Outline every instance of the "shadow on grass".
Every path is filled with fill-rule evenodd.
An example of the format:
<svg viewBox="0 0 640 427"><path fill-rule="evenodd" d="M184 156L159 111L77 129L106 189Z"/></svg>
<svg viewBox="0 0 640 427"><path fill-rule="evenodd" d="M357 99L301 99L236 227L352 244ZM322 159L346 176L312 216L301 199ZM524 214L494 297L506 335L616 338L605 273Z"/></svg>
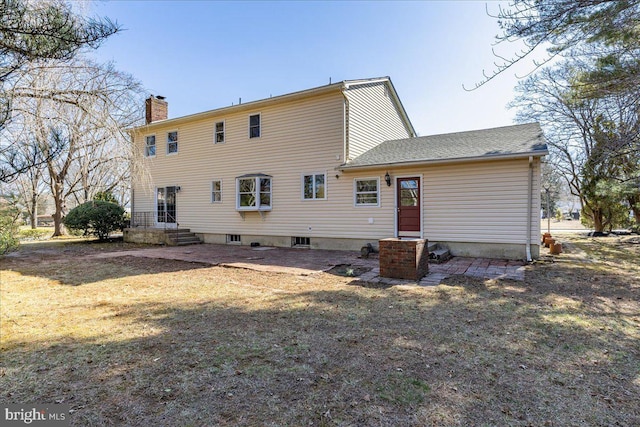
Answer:
<svg viewBox="0 0 640 427"><path fill-rule="evenodd" d="M0 260L0 269L16 271L26 276L34 276L48 279L63 285L77 286L90 284L108 280L113 280L125 278L132 278L143 275L160 275L167 273L207 268L212 266L199 263L127 256L112 258L85 260L76 260L71 256L66 259L49 260L44 263L21 262Z"/></svg>
<svg viewBox="0 0 640 427"><path fill-rule="evenodd" d="M207 244L185 247L166 247L125 243L121 239L108 242L80 240L76 241L39 242L26 245L19 252L0 259L0 269L18 271L26 275L38 276L71 285L91 284L99 281L137 276L141 274L149 274L192 270L196 268L206 268L216 265L221 265L239 268L248 268L267 272L276 271L302 275L309 275L323 271L341 277L356 277L378 265L376 259L360 260L357 252L320 250L306 250L286 248L236 246Z"/></svg>
<svg viewBox="0 0 640 427"><path fill-rule="evenodd" d="M158 303L105 303L122 325L134 325L140 338L118 339L116 334L80 340L64 337L14 343L3 351L3 369L0 381L3 399L10 403L60 402L72 405L72 425L339 425L414 426L439 425L640 425L638 325L639 286L613 274L565 265L541 265L529 274L529 282L489 281L456 276L439 287L376 289L344 285L306 287L280 292L246 291L238 298L231 287L227 294L203 295L199 302L180 300ZM273 286L266 281L256 285Z"/></svg>

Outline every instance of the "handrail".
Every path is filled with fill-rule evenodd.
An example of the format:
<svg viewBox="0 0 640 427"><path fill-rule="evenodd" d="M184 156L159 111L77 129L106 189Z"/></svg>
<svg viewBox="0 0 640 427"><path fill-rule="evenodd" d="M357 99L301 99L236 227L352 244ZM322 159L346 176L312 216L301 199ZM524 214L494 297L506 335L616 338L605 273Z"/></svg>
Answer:
<svg viewBox="0 0 640 427"><path fill-rule="evenodd" d="M144 228L154 227L155 222L153 219L155 215L155 212L147 211L141 212L134 212L131 218L130 225L133 228L141 227ZM158 222L164 222L164 230L166 234L169 229L168 224L176 224L174 235L175 234L176 243L179 235L179 224L175 216L167 212L164 212L158 215Z"/></svg>
<svg viewBox="0 0 640 427"><path fill-rule="evenodd" d="M179 232L179 224L176 217L172 215L165 211L164 214L164 229L166 234L168 229L167 224L170 223L174 223L176 224L175 233L175 240L176 244L178 242ZM168 221L170 218L171 222Z"/></svg>
<svg viewBox="0 0 640 427"><path fill-rule="evenodd" d="M148 228L153 226L153 218L154 212L146 211L140 212L134 212L131 217L130 222L130 227L135 228L141 227L144 228Z"/></svg>

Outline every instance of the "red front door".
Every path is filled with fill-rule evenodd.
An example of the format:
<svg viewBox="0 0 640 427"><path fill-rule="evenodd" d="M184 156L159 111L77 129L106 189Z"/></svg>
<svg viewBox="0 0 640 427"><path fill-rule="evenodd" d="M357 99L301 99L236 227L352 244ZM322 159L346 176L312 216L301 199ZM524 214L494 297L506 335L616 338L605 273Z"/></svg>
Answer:
<svg viewBox="0 0 640 427"><path fill-rule="evenodd" d="M399 235L403 232L420 232L421 228L420 219L420 178L416 177L412 178L397 178L397 195L398 217L397 221Z"/></svg>

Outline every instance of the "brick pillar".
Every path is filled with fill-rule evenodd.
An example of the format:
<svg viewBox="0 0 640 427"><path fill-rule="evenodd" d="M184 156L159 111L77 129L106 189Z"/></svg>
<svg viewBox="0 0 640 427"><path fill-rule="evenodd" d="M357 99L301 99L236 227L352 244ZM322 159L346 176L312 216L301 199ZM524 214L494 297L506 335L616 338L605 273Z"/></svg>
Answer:
<svg viewBox="0 0 640 427"><path fill-rule="evenodd" d="M161 120L166 120L168 117L168 104L162 96L155 96L151 95L145 102L146 117L146 124Z"/></svg>
<svg viewBox="0 0 640 427"><path fill-rule="evenodd" d="M379 241L379 252L380 276L383 277L412 280L419 280L428 273L428 241L424 239L403 240L395 238L387 238Z"/></svg>

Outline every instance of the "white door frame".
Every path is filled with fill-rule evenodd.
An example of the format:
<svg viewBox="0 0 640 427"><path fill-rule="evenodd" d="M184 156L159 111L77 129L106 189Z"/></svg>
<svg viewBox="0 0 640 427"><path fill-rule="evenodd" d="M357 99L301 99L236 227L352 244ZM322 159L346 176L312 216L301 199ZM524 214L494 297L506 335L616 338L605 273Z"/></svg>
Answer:
<svg viewBox="0 0 640 427"><path fill-rule="evenodd" d="M422 239L424 238L424 179L422 173L415 173L413 174L394 175L394 237L401 237L398 229L399 227L398 215L399 211L398 200L398 179L419 177L420 197L420 228L419 235L413 236L402 236L405 237L418 237Z"/></svg>

